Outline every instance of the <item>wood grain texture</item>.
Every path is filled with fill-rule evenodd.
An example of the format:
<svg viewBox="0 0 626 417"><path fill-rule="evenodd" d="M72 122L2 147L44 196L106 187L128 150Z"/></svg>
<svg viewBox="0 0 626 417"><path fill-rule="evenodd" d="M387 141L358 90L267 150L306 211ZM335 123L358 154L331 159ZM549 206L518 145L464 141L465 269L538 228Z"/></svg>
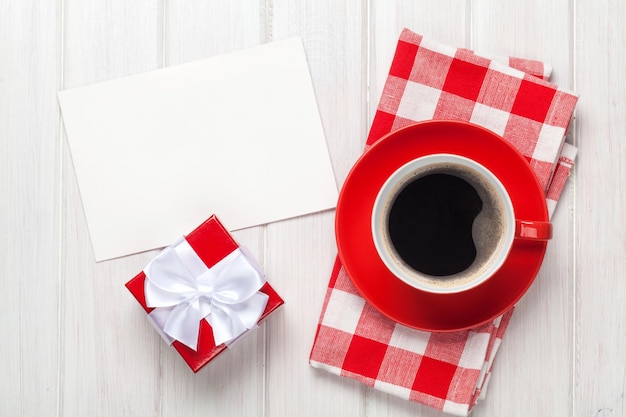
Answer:
<svg viewBox="0 0 626 417"><path fill-rule="evenodd" d="M393 57L400 32L405 28L447 44L458 47L468 47L468 5L467 1L451 0L440 1L432 0L417 2L409 0L398 0L389 2L382 0L371 0L370 15L370 31L369 35L370 53L369 64L370 82L369 125L376 109Z"/></svg>
<svg viewBox="0 0 626 417"><path fill-rule="evenodd" d="M624 162L626 158L626 117L624 69L626 61L626 31L622 21L626 13L626 5L619 1L590 2L578 0L576 4L576 68L575 85L583 99L578 107L576 129L580 154L576 171L575 222L576 240L576 312L574 317L576 329L576 366L574 378L575 414L603 417L626 415L626 286L623 279L626 262L626 226L624 218L626 211L626 166Z"/></svg>
<svg viewBox="0 0 626 417"><path fill-rule="evenodd" d="M487 400L479 409L487 415L498 415L504 407L511 409L510 416L543 415L572 415L573 398L570 385L573 373L573 322L574 239L572 212L572 189L566 189L553 217L554 237L550 243L540 272L530 290L518 305L496 361ZM505 5L501 2L488 0L474 0L471 9L471 33L470 46L478 52L482 51L497 56L509 55L540 60L553 67L553 81L566 89L573 89L572 69L574 42L571 36L572 13L570 1L530 2ZM526 395L518 395L522 386Z"/></svg>
<svg viewBox="0 0 626 417"><path fill-rule="evenodd" d="M368 126L370 125L376 110L389 69L400 33L405 28L448 44L460 47L466 46L467 24L467 10L465 2L454 0L439 1L433 0L423 2L403 1L388 2L383 0L373 0L371 6L369 45L370 43L369 74L370 101L368 108ZM413 416L417 415L428 417L442 414L420 404L408 402L373 390L367 390L367 415L384 416Z"/></svg>
<svg viewBox="0 0 626 417"><path fill-rule="evenodd" d="M163 415L174 415L185 409L188 416L222 415L227 416L263 416L265 365L265 326L261 326L257 331L246 337L194 375L173 349L165 349L163 353L166 366L162 377L164 402L162 411ZM229 52L259 44L264 32L259 5L243 1L222 2L218 1L171 1L166 2L165 14L164 61L168 66ZM258 227L236 232L234 236L240 244L248 247L257 259L263 259L264 247L264 227Z"/></svg>
<svg viewBox="0 0 626 417"><path fill-rule="evenodd" d="M66 142L64 142L62 188L61 201L63 205L62 219L61 278L62 282L61 311L62 322L60 415L89 415L98 416L121 415L159 415L161 404L161 383L162 363L159 356L162 348L159 337L146 321L141 310L123 284L141 270L152 254L148 253L95 264L75 176ZM64 29L64 89L153 69L159 67L158 6L156 1L97 1L69 0L63 2Z"/></svg>
<svg viewBox="0 0 626 417"><path fill-rule="evenodd" d="M335 255L333 210L236 232L235 238L261 260L270 281L287 304L259 328L196 374L157 335L124 285L155 255L155 251L95 264L78 188L56 98L56 91L194 60L293 36L302 37L338 187L361 153L401 29L406 27L445 43L495 55L512 55L543 60L554 66L554 81L581 94L569 140L580 148L575 169L554 216L555 235L538 278L517 308L496 360L486 400L475 409L473 416L626 416L626 286L623 282L626 241L626 164L626 103L625 2L618 0L571 0L508 2L493 0L343 0L261 0L257 1L179 0L4 0L0 2L0 164L0 295L0 329L6 340L0 346L4 377L0 383L0 416L257 416L434 417L442 414L309 367L308 357Z"/></svg>
<svg viewBox="0 0 626 417"><path fill-rule="evenodd" d="M265 261L268 275L286 301L283 312L268 323L267 350L268 360L266 416L309 416L330 415L358 416L364 413L363 387L352 381L342 381L313 369L307 363L336 252L334 237L334 212L326 212L267 225ZM365 88L363 52L364 20L362 2L353 0L338 2L330 0L312 2L272 1L268 22L270 26L269 40L277 40L299 35L303 41L332 162L338 181L343 181L352 163L359 155L365 140Z"/></svg>
<svg viewBox="0 0 626 417"><path fill-rule="evenodd" d="M4 300L0 305L0 327L4 340L0 345L0 354L4 379L0 386L0 415L43 415L50 411L55 412L57 404L58 339L59 317L58 283L59 253L60 126L55 95L60 80L59 31L56 3L52 1L17 1L3 1L0 8L0 190L3 194L0 198L0 291Z"/></svg>

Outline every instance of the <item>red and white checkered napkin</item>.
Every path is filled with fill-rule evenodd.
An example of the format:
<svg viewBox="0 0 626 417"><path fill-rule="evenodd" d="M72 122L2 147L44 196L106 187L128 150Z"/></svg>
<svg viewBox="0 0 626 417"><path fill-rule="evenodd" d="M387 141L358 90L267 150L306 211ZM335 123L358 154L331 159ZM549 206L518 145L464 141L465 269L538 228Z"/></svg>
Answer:
<svg viewBox="0 0 626 417"><path fill-rule="evenodd" d="M368 146L390 131L417 121L433 119L449 119L469 121L493 130L514 145L528 160L545 191L550 215L560 195L572 166L577 149L563 141L577 100L576 95L547 82L551 70L540 62L513 58L501 63L477 55L467 49L458 49L437 43L405 29L401 34L391 67L367 141ZM494 358L513 311L509 311L492 322L470 330L450 333L432 333L414 330L394 322L379 313L360 296L337 258L331 277L310 358L310 365L339 375L353 378L384 392L428 405L445 412L462 416L467 415L484 393Z"/></svg>

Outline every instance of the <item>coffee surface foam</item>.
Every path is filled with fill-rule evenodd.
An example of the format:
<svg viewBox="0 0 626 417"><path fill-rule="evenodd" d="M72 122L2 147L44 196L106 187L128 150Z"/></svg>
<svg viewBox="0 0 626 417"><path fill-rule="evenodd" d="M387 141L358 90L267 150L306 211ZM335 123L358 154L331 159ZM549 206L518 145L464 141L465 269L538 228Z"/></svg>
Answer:
<svg viewBox="0 0 626 417"><path fill-rule="evenodd" d="M431 165L417 170L402 178L391 192L383 206L382 225L384 246L391 254L394 261L410 278L431 286L446 288L460 286L470 283L484 274L494 262L502 248L506 227L505 205L497 191L487 178L470 168L460 164L444 162ZM434 174L445 174L455 176L464 180L472 186L482 201L482 208L474 220L472 227L472 237L476 250L476 257L469 267L462 271L451 275L437 276L429 275L416 270L401 258L396 249L389 234L388 217L398 195L410 184L421 178Z"/></svg>

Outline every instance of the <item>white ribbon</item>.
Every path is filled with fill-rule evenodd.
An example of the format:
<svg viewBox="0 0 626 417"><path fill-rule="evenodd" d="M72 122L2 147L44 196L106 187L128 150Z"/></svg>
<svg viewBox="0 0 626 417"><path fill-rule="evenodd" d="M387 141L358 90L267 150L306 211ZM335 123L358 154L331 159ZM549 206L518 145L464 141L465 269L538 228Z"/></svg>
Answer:
<svg viewBox="0 0 626 417"><path fill-rule="evenodd" d="M239 248L232 252L209 269L184 238L173 245L165 249L143 269L146 276L144 289L147 307L154 307L151 320L160 330L162 334L179 341L192 349L197 350L200 321L205 318L212 327L216 346L234 340L248 330L255 327L267 304L268 296L258 291L265 282L263 275Z"/></svg>

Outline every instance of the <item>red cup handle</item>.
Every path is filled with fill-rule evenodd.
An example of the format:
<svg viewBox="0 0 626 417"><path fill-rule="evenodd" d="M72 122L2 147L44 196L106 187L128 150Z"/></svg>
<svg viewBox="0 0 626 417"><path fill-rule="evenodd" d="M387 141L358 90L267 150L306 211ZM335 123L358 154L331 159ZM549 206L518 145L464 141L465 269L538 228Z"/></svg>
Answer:
<svg viewBox="0 0 626 417"><path fill-rule="evenodd" d="M548 240L552 238L552 226L550 222L516 220L515 238L521 239L534 240Z"/></svg>

